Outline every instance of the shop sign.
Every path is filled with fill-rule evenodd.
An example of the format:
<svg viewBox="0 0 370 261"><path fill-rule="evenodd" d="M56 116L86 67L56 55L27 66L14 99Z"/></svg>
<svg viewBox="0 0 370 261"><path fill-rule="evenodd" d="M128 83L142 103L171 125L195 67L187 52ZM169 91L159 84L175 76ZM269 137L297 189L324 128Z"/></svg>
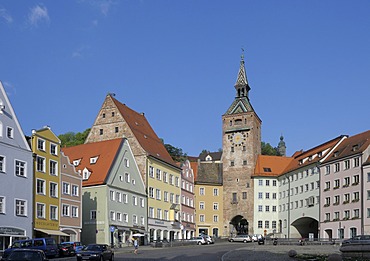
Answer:
<svg viewBox="0 0 370 261"><path fill-rule="evenodd" d="M25 230L9 227L0 227L0 235L19 235L24 236L25 234Z"/></svg>

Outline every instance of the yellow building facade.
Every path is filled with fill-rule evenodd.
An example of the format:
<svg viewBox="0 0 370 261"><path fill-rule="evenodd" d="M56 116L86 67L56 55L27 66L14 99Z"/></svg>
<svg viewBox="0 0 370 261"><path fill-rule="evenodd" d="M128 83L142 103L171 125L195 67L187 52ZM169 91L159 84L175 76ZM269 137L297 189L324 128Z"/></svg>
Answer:
<svg viewBox="0 0 370 261"><path fill-rule="evenodd" d="M180 212L181 204L180 200L181 196L181 174L180 169L152 157L148 157L147 162L147 166L148 168L146 181L148 194L148 223L149 241L161 241L181 239L181 231Z"/></svg>
<svg viewBox="0 0 370 261"><path fill-rule="evenodd" d="M222 226L223 222L223 189L222 185L214 184L195 184L196 210L196 235L204 234L216 237L223 237L223 230Z"/></svg>
<svg viewBox="0 0 370 261"><path fill-rule="evenodd" d="M53 133L49 127L45 127L39 130L33 130L31 140L32 150L34 154L34 214L34 237L40 237L53 236L58 242L59 236L65 236L65 234L59 230L60 211L60 193L69 188L60 188L60 141L57 136Z"/></svg>

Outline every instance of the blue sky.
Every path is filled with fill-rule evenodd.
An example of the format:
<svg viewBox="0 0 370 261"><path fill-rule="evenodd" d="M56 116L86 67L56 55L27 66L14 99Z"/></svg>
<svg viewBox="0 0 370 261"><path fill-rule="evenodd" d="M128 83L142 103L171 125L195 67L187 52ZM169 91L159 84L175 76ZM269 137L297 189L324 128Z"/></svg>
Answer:
<svg viewBox="0 0 370 261"><path fill-rule="evenodd" d="M80 132L91 127L107 93L115 93L118 100L139 112L143 112L160 138L191 155L197 155L204 149L215 151L222 147L221 118L236 97L234 87L240 62L241 48L245 49L246 72L251 89L249 94L252 105L262 120L262 140L276 146L282 133L285 138L288 156L301 149L306 150L343 134L353 135L369 129L370 59L370 1L312 0L211 1L199 0L136 0L129 1L107 0L58 0L0 0L0 79L4 85L25 134L30 135L32 130L49 125L57 135L71 131Z"/></svg>

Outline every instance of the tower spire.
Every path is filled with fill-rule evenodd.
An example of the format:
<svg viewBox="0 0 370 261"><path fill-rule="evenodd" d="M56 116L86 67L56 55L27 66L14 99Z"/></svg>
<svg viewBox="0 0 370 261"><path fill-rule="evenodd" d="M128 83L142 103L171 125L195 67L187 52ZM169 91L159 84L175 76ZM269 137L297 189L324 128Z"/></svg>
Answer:
<svg viewBox="0 0 370 261"><path fill-rule="evenodd" d="M242 47L242 53L241 57L240 66L238 73L237 80L234 86L236 90L237 94L237 98L248 97L249 90L251 89L249 86L247 78L245 69L244 56L244 50Z"/></svg>

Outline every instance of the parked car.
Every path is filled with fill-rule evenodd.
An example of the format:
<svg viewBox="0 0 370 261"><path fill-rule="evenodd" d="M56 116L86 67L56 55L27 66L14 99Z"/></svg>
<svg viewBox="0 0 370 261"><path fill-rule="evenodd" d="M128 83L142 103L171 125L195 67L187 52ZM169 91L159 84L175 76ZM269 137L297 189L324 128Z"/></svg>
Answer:
<svg viewBox="0 0 370 261"><path fill-rule="evenodd" d="M199 237L193 237L188 241L195 242L196 242L197 245L202 245L207 243L205 239L201 236L197 236Z"/></svg>
<svg viewBox="0 0 370 261"><path fill-rule="evenodd" d="M73 256L77 253L76 252L73 245L64 243L58 245L59 253L59 257L62 257Z"/></svg>
<svg viewBox="0 0 370 261"><path fill-rule="evenodd" d="M229 242L242 242L246 243L248 242L252 242L252 240L250 236L248 235L237 235L231 238L229 238Z"/></svg>
<svg viewBox="0 0 370 261"><path fill-rule="evenodd" d="M73 246L76 253L77 253L83 249L84 247L81 242L75 241L71 241L67 242L60 243L62 244L68 244Z"/></svg>
<svg viewBox="0 0 370 261"><path fill-rule="evenodd" d="M212 237L208 235L204 235L202 236L206 242L206 244L214 244L214 241Z"/></svg>
<svg viewBox="0 0 370 261"><path fill-rule="evenodd" d="M1 260L12 261L26 261L30 260L35 261L45 261L49 260L47 259L45 254L44 251L36 249L13 249L13 250L6 258L4 257L3 256Z"/></svg>
<svg viewBox="0 0 370 261"><path fill-rule="evenodd" d="M342 241L342 245L353 244L370 244L370 235L358 235L353 237L349 239L347 239Z"/></svg>
<svg viewBox="0 0 370 261"><path fill-rule="evenodd" d="M35 239L18 240L14 241L11 247L5 250L3 254L3 258L7 258L7 257L13 250L18 249L38 249L43 251L47 257L54 257L58 256L59 253L58 246L56 243L55 239L51 238L33 238Z"/></svg>
<svg viewBox="0 0 370 261"><path fill-rule="evenodd" d="M77 254L76 253L77 261L86 260L91 260L104 261L108 260L113 261L114 259L114 253L110 246L106 244L89 244L78 253Z"/></svg>

